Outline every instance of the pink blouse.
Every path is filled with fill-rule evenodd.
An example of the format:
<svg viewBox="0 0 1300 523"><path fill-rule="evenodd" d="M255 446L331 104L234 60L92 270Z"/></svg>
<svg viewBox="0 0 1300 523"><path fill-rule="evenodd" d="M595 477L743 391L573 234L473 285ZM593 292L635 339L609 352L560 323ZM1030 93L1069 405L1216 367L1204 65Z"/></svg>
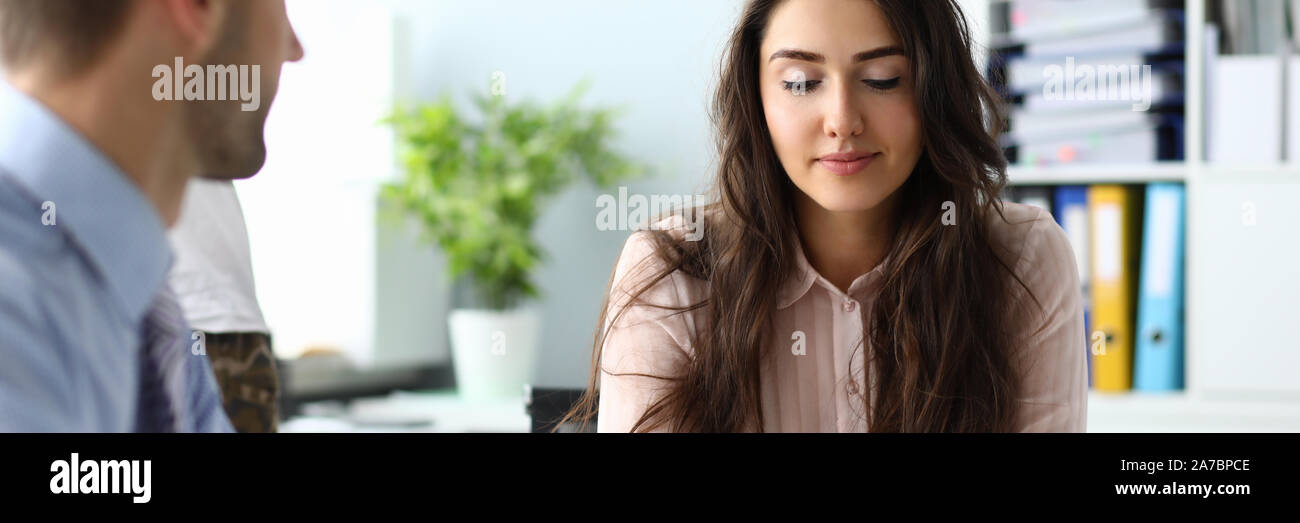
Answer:
<svg viewBox="0 0 1300 523"><path fill-rule="evenodd" d="M760 371L764 432L866 432L864 393L864 351L871 347L861 339L887 260L854 280L845 294L810 267L799 248L797 274L783 283L774 320L774 334ZM1075 257L1065 234L1048 213L1039 208L1009 202L1004 204L1005 221L995 217L992 231L1018 275L1041 302L1042 309L1017 285L1013 285L1013 322L1021 350L1015 361L1024 374L1018 430L1022 432L1083 432L1086 426L1087 366L1081 289ZM629 432L639 418L674 382L629 373L679 377L692 351L691 343L702 313L677 313L637 302L613 325L613 315L627 302L630 294L662 267L646 232L636 232L627 240L615 271L606 323L608 334L602 353L597 431L602 432ZM707 290L704 282L676 271L644 292L642 302L680 307L698 302ZM656 224L676 233L678 222ZM657 428L658 433L671 430L670 424Z"/></svg>

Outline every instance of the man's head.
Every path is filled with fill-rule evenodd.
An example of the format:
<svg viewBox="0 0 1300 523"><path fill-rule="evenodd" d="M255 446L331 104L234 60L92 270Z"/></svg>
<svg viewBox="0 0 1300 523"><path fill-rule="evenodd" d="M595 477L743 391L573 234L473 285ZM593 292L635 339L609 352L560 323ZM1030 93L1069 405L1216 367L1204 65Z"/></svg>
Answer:
<svg viewBox="0 0 1300 523"><path fill-rule="evenodd" d="M71 0L10 0L0 4L0 58L7 69L22 69L38 62L46 62L61 76L70 77L83 70L100 57L107 44L113 41L124 25L132 3L128 0L110 0L91 2Z"/></svg>
<svg viewBox="0 0 1300 523"><path fill-rule="evenodd" d="M227 179L243 178L255 174L265 161L264 124L278 85L281 64L301 59L303 51L289 22L283 0L0 0L0 58L11 76L32 71L55 83L77 82L88 75L110 79L108 83L131 86L128 98L159 104L174 104L185 146L203 177ZM170 70L167 97L155 94L160 85L159 66L174 69L174 64L184 64L182 70Z"/></svg>

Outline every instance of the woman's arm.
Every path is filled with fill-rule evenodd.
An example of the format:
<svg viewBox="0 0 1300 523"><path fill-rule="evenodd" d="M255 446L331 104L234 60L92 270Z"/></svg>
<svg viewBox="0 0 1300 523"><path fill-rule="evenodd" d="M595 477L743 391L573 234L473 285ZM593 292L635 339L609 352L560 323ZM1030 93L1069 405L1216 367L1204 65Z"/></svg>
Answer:
<svg viewBox="0 0 1300 523"><path fill-rule="evenodd" d="M1083 315L1083 299L1076 261L1067 236L1047 212L1039 210L1025 237L1020 258L1015 267L1016 272L1038 301L1027 295L1024 288L1013 282L1013 307L1016 312L1018 359L1023 377L1018 428L1019 432L1082 432L1086 430L1087 382L1087 359Z"/></svg>
<svg viewBox="0 0 1300 523"><path fill-rule="evenodd" d="M631 301L631 294L638 290L663 270L664 264L655 254L652 240L647 232L636 232L628 239L620 256L611 286L606 322L607 335L601 355L599 410L597 424L597 432L629 432L645 412L656 402L664 397L675 382L665 378L680 377L689 359L690 339L687 314L654 306L657 305L674 307L688 304L688 293L679 274L670 274L644 292L636 302ZM671 432L671 423L665 423L649 432Z"/></svg>

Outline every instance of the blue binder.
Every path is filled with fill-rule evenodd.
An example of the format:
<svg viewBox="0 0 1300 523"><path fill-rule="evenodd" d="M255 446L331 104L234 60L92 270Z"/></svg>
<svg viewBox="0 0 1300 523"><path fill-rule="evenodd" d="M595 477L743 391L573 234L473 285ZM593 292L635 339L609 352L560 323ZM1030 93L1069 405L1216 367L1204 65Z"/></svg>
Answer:
<svg viewBox="0 0 1300 523"><path fill-rule="evenodd" d="M1088 362L1089 387L1093 384L1092 360L1090 352L1090 334L1091 330L1089 281L1088 252L1089 245L1087 191L1087 186L1060 186L1055 189L1054 200L1055 218L1069 238L1076 257L1084 302L1085 339L1084 344L1085 357Z"/></svg>
<svg viewBox="0 0 1300 523"><path fill-rule="evenodd" d="M1183 296L1185 197L1184 186L1174 183L1152 183L1147 186L1144 219L1143 240L1138 302L1137 345L1134 357L1134 390L1163 391L1181 390L1184 386L1184 301Z"/></svg>

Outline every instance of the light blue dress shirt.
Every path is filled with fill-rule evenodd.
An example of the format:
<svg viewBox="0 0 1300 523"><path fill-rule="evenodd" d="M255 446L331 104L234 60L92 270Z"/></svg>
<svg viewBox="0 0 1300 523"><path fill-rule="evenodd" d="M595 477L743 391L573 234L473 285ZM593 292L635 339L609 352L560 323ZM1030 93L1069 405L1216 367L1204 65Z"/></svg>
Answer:
<svg viewBox="0 0 1300 523"><path fill-rule="evenodd" d="M156 294L163 288L172 259L164 225L153 206L121 170L81 135L39 102L0 80L0 432L129 432L136 429L140 392L143 321ZM178 429L201 432L233 431L221 408L221 396L205 355L186 374L188 392L203 411L216 414L193 417Z"/></svg>

